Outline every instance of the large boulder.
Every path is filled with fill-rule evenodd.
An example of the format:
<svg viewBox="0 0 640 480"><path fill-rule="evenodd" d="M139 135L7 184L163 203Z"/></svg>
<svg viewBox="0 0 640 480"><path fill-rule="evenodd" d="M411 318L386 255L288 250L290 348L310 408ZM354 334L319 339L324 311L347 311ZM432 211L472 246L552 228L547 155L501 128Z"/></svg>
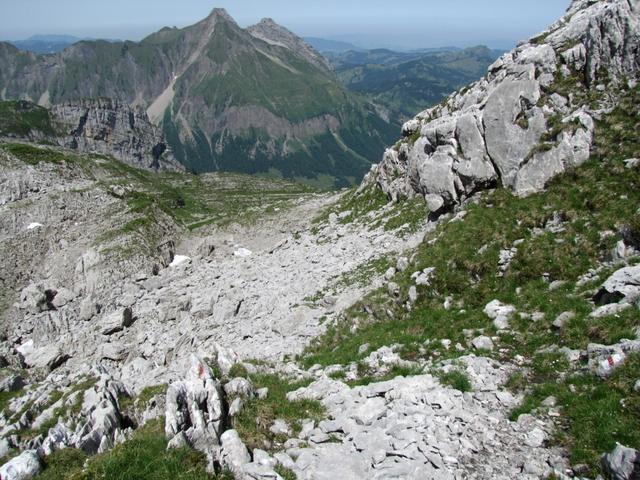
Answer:
<svg viewBox="0 0 640 480"><path fill-rule="evenodd" d="M183 435L189 445L208 454L213 454L212 447L220 445L220 437L225 428L226 412L223 389L219 381L215 377L210 367L199 357L192 355L190 365L184 380L172 383L167 390L165 431L167 438L171 440L178 435Z"/></svg>
<svg viewBox="0 0 640 480"><path fill-rule="evenodd" d="M609 476L613 480L635 480L640 479L640 452L634 449L625 447L618 443L614 450L607 454L603 455L601 461L603 469Z"/></svg>
<svg viewBox="0 0 640 480"><path fill-rule="evenodd" d="M251 457L249 451L240 438L238 432L235 430L227 430L220 438L222 446L221 453L221 463L223 467L228 469L236 475L240 477L243 473L243 466L251 462Z"/></svg>
<svg viewBox="0 0 640 480"><path fill-rule="evenodd" d="M18 352L23 356L25 365L30 368L43 369L48 371L52 371L64 364L70 357L67 353L62 352L60 348L56 345L45 345L38 348L35 347L33 340L28 340L17 348Z"/></svg>
<svg viewBox="0 0 640 480"><path fill-rule="evenodd" d="M36 452L32 450L28 450L19 455L0 467L0 479L5 480L30 480L36 477L42 470L42 466L39 458Z"/></svg>

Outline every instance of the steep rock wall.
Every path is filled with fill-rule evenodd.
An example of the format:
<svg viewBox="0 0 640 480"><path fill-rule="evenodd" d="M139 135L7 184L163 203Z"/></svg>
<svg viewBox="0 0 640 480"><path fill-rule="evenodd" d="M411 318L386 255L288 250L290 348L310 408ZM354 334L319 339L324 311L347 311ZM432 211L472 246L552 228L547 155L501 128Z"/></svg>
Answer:
<svg viewBox="0 0 640 480"><path fill-rule="evenodd" d="M174 170L183 171L184 167L175 159L164 138L160 129L151 123L143 109L132 107L118 100L106 99L91 99L65 102L52 108L53 117L61 124L64 131L61 143L70 148L84 152L95 152L113 156L117 159L136 167L155 170Z"/></svg>

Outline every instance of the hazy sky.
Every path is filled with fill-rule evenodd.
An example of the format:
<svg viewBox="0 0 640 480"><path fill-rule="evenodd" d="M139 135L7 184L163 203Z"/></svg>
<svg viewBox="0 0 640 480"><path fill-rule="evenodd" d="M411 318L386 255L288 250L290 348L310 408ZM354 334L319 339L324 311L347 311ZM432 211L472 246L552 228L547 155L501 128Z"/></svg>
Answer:
<svg viewBox="0 0 640 480"><path fill-rule="evenodd" d="M569 0L306 0L0 0L0 39L18 40L37 34L56 34L137 40L164 26L183 26L191 24L206 16L213 7L225 7L241 26L249 25L264 17L271 17L299 35L342 39L368 47L374 46L421 47L487 45L497 48L507 48L541 30L561 16L570 4Z"/></svg>

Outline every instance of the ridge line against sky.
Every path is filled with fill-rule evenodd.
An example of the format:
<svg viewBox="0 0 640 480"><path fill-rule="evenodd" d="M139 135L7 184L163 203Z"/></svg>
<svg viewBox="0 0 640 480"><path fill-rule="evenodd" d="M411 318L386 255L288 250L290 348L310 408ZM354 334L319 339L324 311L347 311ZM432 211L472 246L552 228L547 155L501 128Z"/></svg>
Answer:
<svg viewBox="0 0 640 480"><path fill-rule="evenodd" d="M262 17L270 17L299 35L346 41L362 47L411 48L451 46L465 47L482 44L495 48L509 48L544 29L562 15L570 4L570 0L407 0L401 3L385 0L218 0L214 1L204 0L111 0L107 2L80 0L0 0L0 40L19 40L38 34L64 34L86 37L137 40L165 26L188 26L207 16L214 7L226 8L242 27L257 23Z"/></svg>

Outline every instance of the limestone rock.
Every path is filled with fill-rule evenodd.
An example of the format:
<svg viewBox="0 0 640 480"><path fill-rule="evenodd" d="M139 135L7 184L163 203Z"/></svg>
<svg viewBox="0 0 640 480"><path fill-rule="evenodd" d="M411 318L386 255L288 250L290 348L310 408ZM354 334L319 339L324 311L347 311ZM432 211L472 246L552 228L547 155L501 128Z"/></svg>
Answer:
<svg viewBox="0 0 640 480"><path fill-rule="evenodd" d="M494 300L486 305L483 311L490 318L494 321L495 327L499 330L503 330L509 328L509 318L517 311L512 305L504 304L498 300Z"/></svg>
<svg viewBox="0 0 640 480"><path fill-rule="evenodd" d="M21 390L25 386L25 382L21 375L17 374L11 374L1 379L0 380L0 392L13 392Z"/></svg>
<svg viewBox="0 0 640 480"><path fill-rule="evenodd" d="M221 449L221 464L235 474L241 476L243 471L242 467L246 464L251 462L251 457L249 451L240 438L238 432L232 429L224 432L220 437Z"/></svg>
<svg viewBox="0 0 640 480"><path fill-rule="evenodd" d="M491 351L495 348L493 342L490 337L484 336L480 336L472 339L472 344L476 350L484 350Z"/></svg>
<svg viewBox="0 0 640 480"><path fill-rule="evenodd" d="M224 389L225 393L230 397L234 397L253 398L256 394L255 389L253 385L250 380L243 378L235 378L225 384Z"/></svg>
<svg viewBox="0 0 640 480"><path fill-rule="evenodd" d="M175 158L169 148L160 130L150 122L144 109L130 106L123 102L111 99L85 99L65 102L54 106L52 112L54 118L66 127L66 135L63 142L65 146L83 152L97 152L109 155L136 167L153 170L162 170L185 171Z"/></svg>
<svg viewBox="0 0 640 480"><path fill-rule="evenodd" d="M553 327L557 329L561 329L565 327L567 323L571 320L576 316L575 312L569 311L561 313L557 318L556 318L552 324Z"/></svg>
<svg viewBox="0 0 640 480"><path fill-rule="evenodd" d="M609 73L613 89L601 86L610 92L627 78L638 78L637 52L640 47L640 26L637 3L624 0L598 1L574 0L564 17L543 33L505 54L491 66L483 79L452 95L442 104L422 112L403 126L402 133L404 139L385 153L381 163L372 167L363 184L378 184L391 201L422 196L431 212L439 213L451 208L478 190L494 187L498 182L523 196L542 190L553 177L588 160L593 140L594 122L590 107L552 93L556 78L576 73L586 78L586 87L596 90L596 73L602 69ZM563 126L558 131L553 129L552 119ZM552 131L553 139L545 138Z"/></svg>
<svg viewBox="0 0 640 480"><path fill-rule="evenodd" d="M605 282L594 298L597 305L604 305L612 303L616 303L622 300L628 303L633 303L640 298L640 266L632 266L623 268L613 273Z"/></svg>
<svg viewBox="0 0 640 480"><path fill-rule="evenodd" d="M119 409L118 397L129 395L124 385L120 382L115 380L103 370L99 380L94 388L86 391L83 398L82 409L85 419L80 428L80 434L78 440L74 442L74 446L90 454L96 454L106 441L112 441L117 430L122 427L123 419Z"/></svg>
<svg viewBox="0 0 640 480"><path fill-rule="evenodd" d="M165 432L168 439L172 439L177 435L183 432L191 446L206 453L210 452L211 447L219 445L226 413L223 398L223 391L219 381L214 376L209 366L197 356L192 355L190 365L184 380L172 383L168 388L166 398Z"/></svg>
<svg viewBox="0 0 640 480"><path fill-rule="evenodd" d="M0 438L0 460L4 459L9 453L11 448L11 447L7 439L3 438Z"/></svg>
<svg viewBox="0 0 640 480"><path fill-rule="evenodd" d="M56 451L69 447L72 443L72 433L65 425L59 424L49 430L49 431L39 450L44 457L50 455Z"/></svg>
<svg viewBox="0 0 640 480"><path fill-rule="evenodd" d="M609 475L612 480L633 480L640 477L640 452L634 449L625 447L618 444L612 452L604 455L601 460L603 470Z"/></svg>
<svg viewBox="0 0 640 480"><path fill-rule="evenodd" d="M42 468L40 460L36 452L32 450L28 450L19 455L0 467L0 478L3 480L30 480L36 477L41 472Z"/></svg>

